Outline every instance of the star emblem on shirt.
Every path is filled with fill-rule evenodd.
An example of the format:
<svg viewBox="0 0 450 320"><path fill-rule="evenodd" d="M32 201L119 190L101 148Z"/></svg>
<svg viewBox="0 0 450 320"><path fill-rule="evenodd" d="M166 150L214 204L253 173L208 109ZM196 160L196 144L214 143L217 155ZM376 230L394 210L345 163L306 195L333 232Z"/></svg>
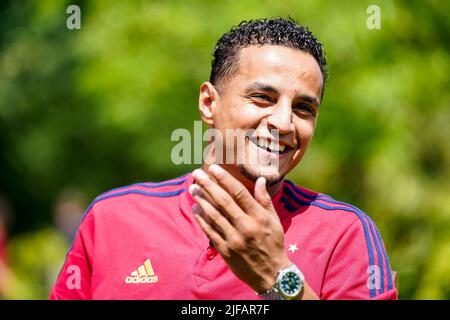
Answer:
<svg viewBox="0 0 450 320"><path fill-rule="evenodd" d="M295 253L296 250L300 250L297 248L297 244L296 243L294 244L290 244L289 247L288 251L292 251L290 252Z"/></svg>

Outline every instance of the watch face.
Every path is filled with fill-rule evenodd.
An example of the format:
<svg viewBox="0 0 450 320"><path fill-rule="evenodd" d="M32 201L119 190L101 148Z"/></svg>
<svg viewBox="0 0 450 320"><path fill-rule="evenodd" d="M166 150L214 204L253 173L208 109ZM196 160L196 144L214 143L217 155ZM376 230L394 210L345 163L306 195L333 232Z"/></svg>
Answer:
<svg viewBox="0 0 450 320"><path fill-rule="evenodd" d="M291 271L287 271L283 276L280 282L279 286L282 292L287 296L295 296L299 293L300 289L300 280L299 276L295 273Z"/></svg>

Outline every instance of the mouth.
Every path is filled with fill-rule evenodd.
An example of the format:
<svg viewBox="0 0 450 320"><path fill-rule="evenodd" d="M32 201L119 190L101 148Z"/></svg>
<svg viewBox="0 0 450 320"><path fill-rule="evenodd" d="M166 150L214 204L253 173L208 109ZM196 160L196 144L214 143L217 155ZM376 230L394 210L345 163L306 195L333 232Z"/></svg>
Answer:
<svg viewBox="0 0 450 320"><path fill-rule="evenodd" d="M255 145L259 148L264 150L265 151L279 155L286 154L290 151L294 149L293 148L282 142L281 143L277 141L271 140L270 138L258 137L250 137L249 140Z"/></svg>

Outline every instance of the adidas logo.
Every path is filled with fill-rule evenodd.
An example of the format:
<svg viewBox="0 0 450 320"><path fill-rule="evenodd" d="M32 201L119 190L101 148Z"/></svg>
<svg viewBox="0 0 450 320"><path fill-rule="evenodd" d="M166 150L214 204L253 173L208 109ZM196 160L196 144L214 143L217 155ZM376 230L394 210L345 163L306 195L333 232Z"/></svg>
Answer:
<svg viewBox="0 0 450 320"><path fill-rule="evenodd" d="M137 270L133 271L129 277L128 275L125 279L125 283L129 284L150 283L156 283L158 280L158 276L154 274L153 268L151 264L150 259L147 259L144 263L143 265L139 266Z"/></svg>

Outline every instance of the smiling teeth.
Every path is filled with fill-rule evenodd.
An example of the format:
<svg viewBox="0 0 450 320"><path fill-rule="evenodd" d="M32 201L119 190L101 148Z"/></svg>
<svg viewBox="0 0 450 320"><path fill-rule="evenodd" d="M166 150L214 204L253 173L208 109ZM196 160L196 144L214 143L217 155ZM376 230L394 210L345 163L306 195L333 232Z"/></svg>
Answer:
<svg viewBox="0 0 450 320"><path fill-rule="evenodd" d="M269 142L267 139L258 139L258 146L267 149L268 147L271 151L278 152L283 152L285 148L285 145L280 145L279 143L272 141Z"/></svg>

